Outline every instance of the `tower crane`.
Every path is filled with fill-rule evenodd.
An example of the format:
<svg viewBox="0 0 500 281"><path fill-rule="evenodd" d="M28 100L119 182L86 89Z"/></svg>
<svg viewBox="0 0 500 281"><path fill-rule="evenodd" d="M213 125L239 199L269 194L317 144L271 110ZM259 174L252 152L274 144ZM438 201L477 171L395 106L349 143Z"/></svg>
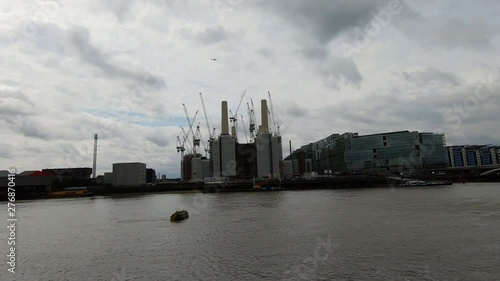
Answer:
<svg viewBox="0 0 500 281"><path fill-rule="evenodd" d="M200 127L198 124L196 127L196 130L193 136L193 153L194 157L197 157L199 153L199 149L201 140L201 136Z"/></svg>
<svg viewBox="0 0 500 281"><path fill-rule="evenodd" d="M198 123L195 134L193 139L195 143L194 148L196 151L192 152L195 157L201 156L200 144L200 142L203 147L203 149L205 152L206 154L209 150L209 149L203 139L200 129L200 123Z"/></svg>
<svg viewBox="0 0 500 281"><path fill-rule="evenodd" d="M270 113L273 125L273 131L279 136L280 134L279 129L279 125L277 125L275 113L273 107L273 105L270 93L268 90L268 94L270 106Z"/></svg>
<svg viewBox="0 0 500 281"><path fill-rule="evenodd" d="M230 116L230 121L234 123L233 124L231 128L231 133L233 138L237 140L237 132L236 134L237 126L237 115L243 99L246 93L246 89L242 94L239 101L238 105L234 114L230 111L231 117Z"/></svg>
<svg viewBox="0 0 500 281"><path fill-rule="evenodd" d="M254 111L253 105L253 101L251 100L252 107L251 105L251 108L249 103L247 103L247 107L249 118L249 126L250 138L250 142L253 142L255 137L254 133L255 129L255 125L256 123Z"/></svg>
<svg viewBox="0 0 500 281"><path fill-rule="evenodd" d="M212 123L213 132L211 129L211 125L210 127L211 122L209 122L209 121L205 105L203 97L201 91L200 93L200 97L204 114L207 128L208 132L208 142L210 142L214 139L215 135L215 128Z"/></svg>
<svg viewBox="0 0 500 281"><path fill-rule="evenodd" d="M200 141L203 147L203 151L205 151L205 156L209 156L206 154L210 152L210 147L209 143L210 141L209 139L208 144L204 140L200 130L199 129L199 128L201 125L199 122L197 128L197 133L199 136ZM201 150L200 150L198 152L201 156Z"/></svg>
<svg viewBox="0 0 500 281"><path fill-rule="evenodd" d="M184 146L186 139L183 135L183 139L182 143L179 136L177 136L177 152L180 152L181 154L181 170L180 174L182 179L184 179L183 163L184 159L184 154L185 148Z"/></svg>
<svg viewBox="0 0 500 281"><path fill-rule="evenodd" d="M245 124L243 115L240 115L242 123L243 130L245 134L246 143L248 143L248 137L246 129L246 125Z"/></svg>
<svg viewBox="0 0 500 281"><path fill-rule="evenodd" d="M180 138L181 137L177 136L177 146L176 149L178 150L176 151L181 153L181 159L183 159L184 155L185 148L184 147L184 142L181 142Z"/></svg>
<svg viewBox="0 0 500 281"><path fill-rule="evenodd" d="M182 126L179 128L181 128L184 138L184 142L182 143L182 147L184 147L184 143L189 139L189 134L187 133L186 132ZM193 147L190 142L186 142L189 144L190 150L188 150L188 152L191 151L192 154L193 148Z"/></svg>
<svg viewBox="0 0 500 281"><path fill-rule="evenodd" d="M189 135L193 134L193 141L192 152L194 155L195 151L195 146L199 146L199 138L197 139L194 132L193 131L193 125L196 119L197 115L199 111L197 110L193 118L194 119L191 119L184 103L183 106L185 112L189 127L189 130L187 134L186 138L189 139Z"/></svg>

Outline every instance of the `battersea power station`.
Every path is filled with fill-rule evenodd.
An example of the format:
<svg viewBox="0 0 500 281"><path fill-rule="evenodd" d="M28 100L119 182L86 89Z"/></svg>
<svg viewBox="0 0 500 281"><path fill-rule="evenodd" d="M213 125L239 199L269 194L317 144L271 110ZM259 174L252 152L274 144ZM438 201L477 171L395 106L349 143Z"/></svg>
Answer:
<svg viewBox="0 0 500 281"><path fill-rule="evenodd" d="M185 109L190 128L186 134L183 128L184 138L177 138L177 151L181 153L181 180L195 182L206 181L218 181L228 179L233 180L237 179L268 178L280 178L283 164L282 141L272 108L272 102L269 109L267 100L261 100L261 122L256 133L256 121L252 102L251 106L247 102L248 114L248 127L246 127L244 117L240 114L242 126L245 134L246 143L239 143L237 135L238 128L237 121L237 113L241 103L241 99L235 114L228 109L227 101L221 101L221 128L220 135L215 136L215 128L210 129L210 124L207 117L203 99L200 92L206 122L209 129L209 138L206 142L202 139L199 126L193 126L197 113L192 120ZM202 155L201 145L204 149L206 155ZM190 149L187 155L183 155L186 149ZM270 126L270 118L274 126Z"/></svg>

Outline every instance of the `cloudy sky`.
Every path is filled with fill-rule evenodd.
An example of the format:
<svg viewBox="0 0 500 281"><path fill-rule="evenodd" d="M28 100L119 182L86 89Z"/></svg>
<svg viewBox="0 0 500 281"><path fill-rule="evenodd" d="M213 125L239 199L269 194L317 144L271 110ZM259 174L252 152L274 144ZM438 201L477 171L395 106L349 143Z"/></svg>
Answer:
<svg viewBox="0 0 500 281"><path fill-rule="evenodd" d="M220 102L226 99L234 112L243 91L247 91L239 111L248 126L247 103L252 97L259 121L260 101L271 92L274 111L285 145L283 149L286 157L290 139L294 149L334 133L355 132L366 134L403 130L445 132L448 144L500 144L500 55L500 4L495 0L471 1L415 1L380 0L368 1L327 0L304 1L234 0L95 0L21 1L1 1L0 46L2 53L0 68L0 167L22 170L62 167L92 167L93 133L99 134L97 174L111 171L112 162L140 161L170 177L179 177L179 155L176 151L176 137L181 134L180 126L188 127L182 104L186 106L192 117L198 109L197 119L205 140L208 134L199 94L203 93L209 118L220 131ZM245 143L245 135L241 130L238 138Z"/></svg>

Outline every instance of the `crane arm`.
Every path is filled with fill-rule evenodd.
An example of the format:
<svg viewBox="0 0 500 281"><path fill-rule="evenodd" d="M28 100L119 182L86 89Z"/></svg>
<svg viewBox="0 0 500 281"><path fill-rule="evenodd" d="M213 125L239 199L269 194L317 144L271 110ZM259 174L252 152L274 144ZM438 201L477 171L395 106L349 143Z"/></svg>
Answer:
<svg viewBox="0 0 500 281"><path fill-rule="evenodd" d="M209 139L212 139L213 137L211 133L210 125L208 117L206 110L206 109L203 97L201 91L200 93L200 97L204 114L207 127Z"/></svg>
<svg viewBox="0 0 500 281"><path fill-rule="evenodd" d="M279 135L279 126L277 125L275 113L273 107L273 105L270 93L268 90L268 94L270 106L270 113L273 124L273 128L275 132Z"/></svg>
<svg viewBox="0 0 500 281"><path fill-rule="evenodd" d="M245 133L246 142L248 143L248 137L245 124L243 115L241 115L241 119L244 133Z"/></svg>
<svg viewBox="0 0 500 281"><path fill-rule="evenodd" d="M191 135L195 136L194 135L193 128L192 124L193 125L197 117L198 111L199 110L197 110L193 118L189 124L190 126L190 128L188 132L188 136Z"/></svg>
<svg viewBox="0 0 500 281"><path fill-rule="evenodd" d="M236 117L237 114L241 105L243 99L246 93L246 91L245 89L241 96L237 109L236 109L234 117Z"/></svg>
<svg viewBox="0 0 500 281"><path fill-rule="evenodd" d="M188 138L189 140L189 136L188 135L182 126L180 127L183 133L184 137L184 141L185 143ZM193 149L193 148L190 142L188 142L191 152Z"/></svg>

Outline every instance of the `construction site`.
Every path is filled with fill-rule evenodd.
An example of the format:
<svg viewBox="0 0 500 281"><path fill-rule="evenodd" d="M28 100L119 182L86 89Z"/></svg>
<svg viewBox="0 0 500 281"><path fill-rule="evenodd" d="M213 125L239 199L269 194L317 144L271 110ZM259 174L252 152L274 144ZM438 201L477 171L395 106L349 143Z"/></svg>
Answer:
<svg viewBox="0 0 500 281"><path fill-rule="evenodd" d="M181 180L185 182L213 182L243 179L272 179L281 177L283 162L282 141L273 107L270 93L268 91L268 99L261 99L261 107L260 124L258 124L252 98L247 104L247 113L248 123L246 123L243 114L238 115L246 92L244 90L234 111L228 109L227 101L221 101L220 135L218 134L214 124L209 121L202 94L200 92L200 98L208 134L204 139L201 132L200 122L196 122L199 110L191 118L185 105L183 105L188 125L188 130L181 127L182 135L177 137L177 150L181 156ZM238 138L238 119L245 135L245 142L240 142Z"/></svg>

